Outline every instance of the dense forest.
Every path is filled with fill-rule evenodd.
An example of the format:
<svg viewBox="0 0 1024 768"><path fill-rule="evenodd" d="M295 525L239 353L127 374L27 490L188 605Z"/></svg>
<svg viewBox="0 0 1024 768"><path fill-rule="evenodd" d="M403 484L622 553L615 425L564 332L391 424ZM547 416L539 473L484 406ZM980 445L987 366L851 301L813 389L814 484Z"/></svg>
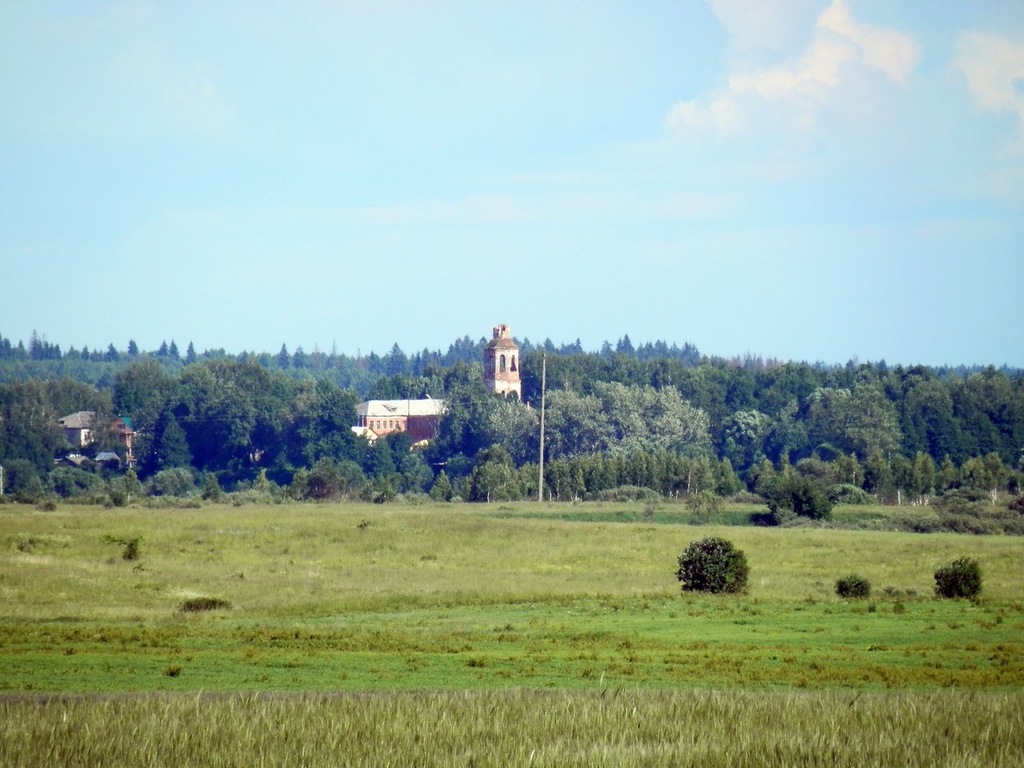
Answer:
<svg viewBox="0 0 1024 768"><path fill-rule="evenodd" d="M702 356L695 347L657 342L634 346L628 336L588 353L581 345L521 342L523 402L493 396L484 390L481 362L485 339L459 338L446 352L423 350L408 356L396 343L387 354L348 355L282 347L277 353L180 350L174 340L146 353L131 340L125 349L65 350L34 334L27 345L0 337L0 454L6 493L33 500L50 495L73 498L205 495L246 492L315 499L352 495L380 500L426 492L439 499L492 500L537 496L542 359L546 361L545 496L558 500L601 498L627 487L669 496L757 494L768 499L782 478L797 476L831 492L834 500L920 503L955 492L1010 499L1019 494L1024 467L1024 376L1017 370L910 367L851 362L843 366ZM428 396L447 403L438 436L428 447L411 451L408 436L400 433L369 443L350 430L359 400ZM59 418L83 410L96 412L95 441L81 453L121 452L119 466L66 463L72 450L59 426ZM109 424L127 418L136 431L133 469Z"/></svg>

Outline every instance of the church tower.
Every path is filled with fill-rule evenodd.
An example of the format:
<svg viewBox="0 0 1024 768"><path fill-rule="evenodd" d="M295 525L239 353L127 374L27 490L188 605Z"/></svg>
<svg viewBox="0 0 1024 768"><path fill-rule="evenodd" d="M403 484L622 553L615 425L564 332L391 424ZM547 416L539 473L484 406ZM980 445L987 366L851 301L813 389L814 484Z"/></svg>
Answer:
<svg viewBox="0 0 1024 768"><path fill-rule="evenodd" d="M519 349L513 338L508 325L503 324L493 327L493 337L484 349L484 375L485 385L488 390L506 396L514 392L519 399L522 395L521 387Z"/></svg>

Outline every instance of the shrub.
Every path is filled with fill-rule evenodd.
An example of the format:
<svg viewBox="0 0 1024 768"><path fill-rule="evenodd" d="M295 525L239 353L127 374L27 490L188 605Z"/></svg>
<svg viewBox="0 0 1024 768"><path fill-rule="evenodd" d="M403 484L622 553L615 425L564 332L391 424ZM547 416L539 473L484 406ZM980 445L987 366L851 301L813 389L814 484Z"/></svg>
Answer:
<svg viewBox="0 0 1024 768"><path fill-rule="evenodd" d="M683 591L693 591L739 593L746 590L749 568L745 555L729 541L715 537L709 537L691 543L679 557L676 575Z"/></svg>
<svg viewBox="0 0 1024 768"><path fill-rule="evenodd" d="M597 500L607 502L637 502L660 501L662 497L658 492L650 488L637 486L625 485L611 489L603 490L597 494Z"/></svg>
<svg viewBox="0 0 1024 768"><path fill-rule="evenodd" d="M857 574L851 574L837 580L835 584L835 590L837 595L845 599L851 599L866 598L870 596L871 592L871 586L869 580Z"/></svg>
<svg viewBox="0 0 1024 768"><path fill-rule="evenodd" d="M149 490L152 495L159 496L168 496L183 497L194 491L195 485L192 473L186 468L176 467L159 471L149 482Z"/></svg>
<svg viewBox="0 0 1024 768"><path fill-rule="evenodd" d="M830 519L832 511L832 503L822 486L814 480L798 475L794 475L785 479L767 495L769 509L776 524L791 520L793 516L817 520Z"/></svg>
<svg viewBox="0 0 1024 768"><path fill-rule="evenodd" d="M107 495L107 501L104 506L113 507L123 507L127 505L129 500L128 494L125 490L111 486L108 488Z"/></svg>
<svg viewBox="0 0 1024 768"><path fill-rule="evenodd" d="M979 562L973 558L961 557L937 569L934 576L936 582L935 591L938 596L946 598L975 598L980 594L982 587L982 576Z"/></svg>
<svg viewBox="0 0 1024 768"><path fill-rule="evenodd" d="M186 599L179 607L179 611L187 613L209 611L230 608L231 605L229 601L219 598L205 596Z"/></svg>
<svg viewBox="0 0 1024 768"><path fill-rule="evenodd" d="M702 522L706 522L711 519L714 515L720 514L724 507L724 502L722 498L710 491L704 490L688 496L686 500L687 509L693 514L697 521Z"/></svg>
<svg viewBox="0 0 1024 768"><path fill-rule="evenodd" d="M438 474L429 492L431 499L439 501L451 502L453 494L453 488L449 478L445 471L441 470Z"/></svg>
<svg viewBox="0 0 1024 768"><path fill-rule="evenodd" d="M47 482L52 492L64 498L74 498L96 493L103 485L103 480L99 475L76 468L58 466L47 476Z"/></svg>
<svg viewBox="0 0 1024 768"><path fill-rule="evenodd" d="M872 505L877 503L874 497L862 489L852 484L836 484L831 487L828 493L828 497L831 502L836 505Z"/></svg>
<svg viewBox="0 0 1024 768"><path fill-rule="evenodd" d="M219 484L217 477L212 473L208 473L204 479L202 487L201 497L205 500L217 503L222 501L225 495Z"/></svg>
<svg viewBox="0 0 1024 768"><path fill-rule="evenodd" d="M141 544L143 540L142 537L130 537L130 538L107 535L103 539L109 543L116 544L122 547L122 559L130 562L138 560L140 553Z"/></svg>
<svg viewBox="0 0 1024 768"><path fill-rule="evenodd" d="M345 492L347 483L337 464L329 458L321 458L306 477L305 497L320 501L333 500L341 497Z"/></svg>
<svg viewBox="0 0 1024 768"><path fill-rule="evenodd" d="M1008 508L1009 510L1018 514L1024 516L1024 495L1018 495L1013 500L1008 503Z"/></svg>

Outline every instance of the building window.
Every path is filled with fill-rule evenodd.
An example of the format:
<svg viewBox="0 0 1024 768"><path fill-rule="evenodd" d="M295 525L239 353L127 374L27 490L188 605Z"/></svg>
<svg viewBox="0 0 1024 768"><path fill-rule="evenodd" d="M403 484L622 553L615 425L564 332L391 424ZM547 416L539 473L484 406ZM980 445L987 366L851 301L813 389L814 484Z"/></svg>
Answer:
<svg viewBox="0 0 1024 768"><path fill-rule="evenodd" d="M502 354L499 359L499 373L506 373L506 359L504 354Z"/></svg>
<svg viewBox="0 0 1024 768"><path fill-rule="evenodd" d="M515 355L512 355L511 358L510 370L513 372L517 371L516 359Z"/></svg>

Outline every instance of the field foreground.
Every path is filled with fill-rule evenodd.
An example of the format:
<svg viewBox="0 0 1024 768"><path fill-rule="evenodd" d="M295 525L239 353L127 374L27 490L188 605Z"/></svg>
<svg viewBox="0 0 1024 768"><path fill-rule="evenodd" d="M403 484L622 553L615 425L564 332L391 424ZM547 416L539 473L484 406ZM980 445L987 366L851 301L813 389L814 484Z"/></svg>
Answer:
<svg viewBox="0 0 1024 768"><path fill-rule="evenodd" d="M625 690L579 692L504 691L500 692L433 692L360 695L164 695L58 698L39 701L0 699L0 765L217 766L379 766L383 765L566 766L700 766L707 768L897 765L909 768L940 766L1008 768L1024 762L1024 695L944 692L921 694L778 693Z"/></svg>
<svg viewBox="0 0 1024 768"><path fill-rule="evenodd" d="M608 507L582 505L571 521L544 515L545 506L531 505L388 508L355 505L165 510L62 508L52 512L0 506L0 764L219 765L297 764L568 765L1018 765L1024 763L1024 584L1022 539L803 529L782 530L671 524L671 519L616 523ZM751 568L751 590L744 596L680 596L673 574L676 556L693 538L724 535L746 552ZM979 558L987 579L981 602L936 600L930 595L934 568L961 554ZM871 579L876 594L869 600L843 602L833 594L834 579L855 571Z"/></svg>

